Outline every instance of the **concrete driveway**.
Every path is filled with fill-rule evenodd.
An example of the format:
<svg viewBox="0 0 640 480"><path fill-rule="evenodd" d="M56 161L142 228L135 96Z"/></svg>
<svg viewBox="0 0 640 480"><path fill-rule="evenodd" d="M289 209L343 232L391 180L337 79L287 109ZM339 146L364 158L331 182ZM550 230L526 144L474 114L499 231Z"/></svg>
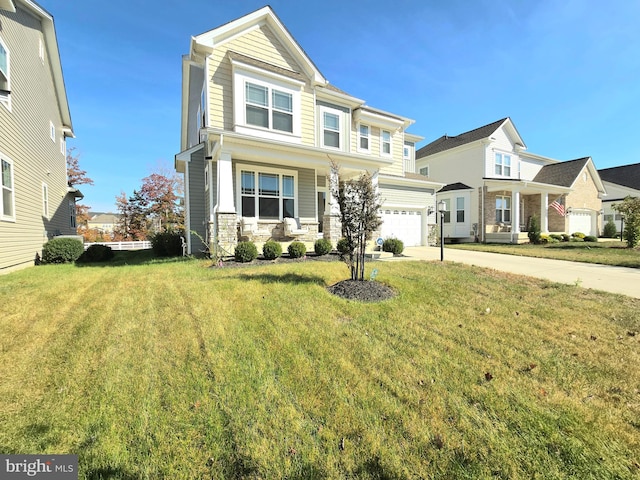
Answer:
<svg viewBox="0 0 640 480"><path fill-rule="evenodd" d="M568 284L640 298L640 269L636 269L547 259L453 249L444 247L444 260L479 266L512 273L545 279L550 281ZM406 247L403 253L404 257L397 257L385 259L385 261L420 260L440 261L440 247Z"/></svg>

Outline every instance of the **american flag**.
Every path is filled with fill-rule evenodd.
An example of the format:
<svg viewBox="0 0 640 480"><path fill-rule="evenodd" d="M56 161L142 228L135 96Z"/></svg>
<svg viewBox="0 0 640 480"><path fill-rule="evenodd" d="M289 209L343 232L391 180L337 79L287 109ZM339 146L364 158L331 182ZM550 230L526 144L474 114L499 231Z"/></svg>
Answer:
<svg viewBox="0 0 640 480"><path fill-rule="evenodd" d="M565 208L563 204L563 196L560 196L549 205L549 206L557 211L559 215L564 216L565 216Z"/></svg>

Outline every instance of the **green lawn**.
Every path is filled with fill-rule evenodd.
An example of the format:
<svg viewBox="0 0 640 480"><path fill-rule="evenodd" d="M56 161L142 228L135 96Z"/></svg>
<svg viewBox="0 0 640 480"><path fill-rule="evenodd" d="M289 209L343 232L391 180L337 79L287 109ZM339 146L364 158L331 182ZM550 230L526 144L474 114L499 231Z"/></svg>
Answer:
<svg viewBox="0 0 640 480"><path fill-rule="evenodd" d="M640 300L445 262L377 262L378 278L398 291L397 298L377 305L346 301L328 294L325 287L348 277L344 264L311 262L233 269L209 268L205 261L132 262L121 255L116 267L44 266L0 277L0 453L78 453L81 479L320 478L379 478L628 479L640 477L640 319Z"/></svg>
<svg viewBox="0 0 640 480"><path fill-rule="evenodd" d="M599 242L565 242L543 245L524 244L520 245L506 244L487 244L471 243L446 245L446 248L453 248L482 251L497 253L535 257L600 264L619 266L634 268L640 268L640 249L632 249L626 248L626 242L612 241L601 241Z"/></svg>

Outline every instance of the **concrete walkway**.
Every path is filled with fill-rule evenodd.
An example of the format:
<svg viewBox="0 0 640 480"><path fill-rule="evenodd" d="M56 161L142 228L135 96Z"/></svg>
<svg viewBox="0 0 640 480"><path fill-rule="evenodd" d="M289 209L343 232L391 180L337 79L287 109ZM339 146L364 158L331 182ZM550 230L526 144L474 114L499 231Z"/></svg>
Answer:
<svg viewBox="0 0 640 480"><path fill-rule="evenodd" d="M540 278L556 282L574 285L640 298L640 269L574 262L501 254L454 249L444 247L444 260L474 265L517 274ZM404 257L397 257L385 259L385 261L420 260L440 261L440 247L406 247L403 253Z"/></svg>

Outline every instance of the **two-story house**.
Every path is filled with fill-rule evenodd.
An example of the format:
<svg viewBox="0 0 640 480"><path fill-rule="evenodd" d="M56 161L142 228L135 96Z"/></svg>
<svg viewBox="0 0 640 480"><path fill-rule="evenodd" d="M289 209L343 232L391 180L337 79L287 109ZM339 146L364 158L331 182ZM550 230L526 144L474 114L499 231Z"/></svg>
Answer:
<svg viewBox="0 0 640 480"><path fill-rule="evenodd" d="M613 210L612 206L621 203L627 196L636 197L640 197L640 163L632 164L598 170L608 195L603 201L603 222L606 223L611 219L616 225L619 232L624 228L624 221L621 215L617 212ZM604 229L604 224L600 226Z"/></svg>
<svg viewBox="0 0 640 480"><path fill-rule="evenodd" d="M0 273L33 264L36 255L41 251L43 243L54 236L64 234L75 234L75 197L80 195L78 191L68 186L66 166L66 138L73 136L72 127L54 26L53 17L32 0L0 0L0 153L1 175L0 216Z"/></svg>
<svg viewBox="0 0 640 480"><path fill-rule="evenodd" d="M445 239L451 241L471 241L509 243L523 243L529 241L526 232L533 216L539 218L542 233L571 233L580 232L586 235L597 235L601 221L602 196L606 194L603 184L591 158L587 157L563 162L527 152L525 143L510 118L505 118L484 126L455 136L445 135L416 151L416 170L430 178L447 184L438 194L438 202L443 200L448 208L443 223Z"/></svg>
<svg viewBox="0 0 640 480"><path fill-rule="evenodd" d="M335 242L341 237L337 207L331 196L331 162L337 162L344 178L355 177L366 171L372 173L383 202L381 235L400 238L410 245L427 244L428 223L434 223L435 192L441 185L415 173L415 143L423 138L406 132L413 120L367 106L364 101L332 86L268 6L192 38L189 53L183 57L181 152L176 155L176 170L184 174L186 223L189 252L198 253L203 247L199 237L218 244L230 254L239 239L260 242L270 239L312 241L322 236Z"/></svg>

